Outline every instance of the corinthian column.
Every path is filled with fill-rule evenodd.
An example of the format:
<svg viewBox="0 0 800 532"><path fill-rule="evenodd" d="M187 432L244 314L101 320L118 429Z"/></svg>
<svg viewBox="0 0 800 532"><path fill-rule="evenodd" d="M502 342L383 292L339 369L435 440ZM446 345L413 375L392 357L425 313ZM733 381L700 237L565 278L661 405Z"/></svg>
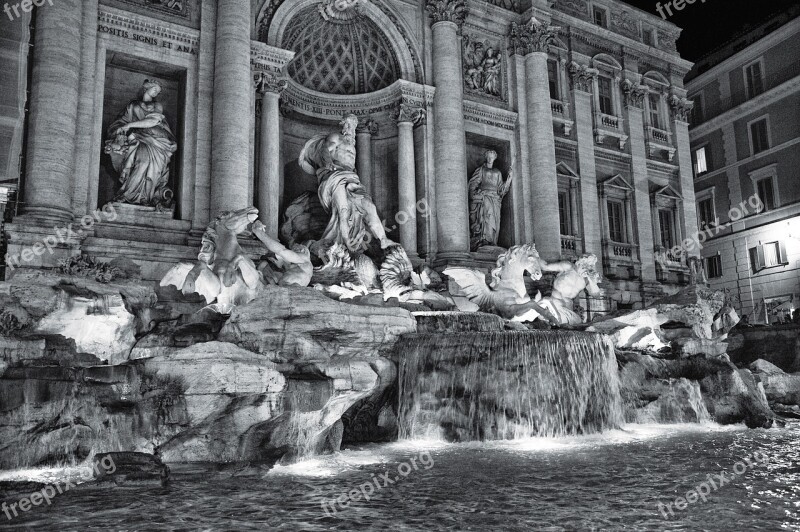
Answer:
<svg viewBox="0 0 800 532"><path fill-rule="evenodd" d="M210 214L213 219L220 211L240 209L251 205L249 186L251 103L252 86L250 64L250 0L218 0L216 38L212 126L213 130L212 147L211 208Z"/></svg>
<svg viewBox="0 0 800 532"><path fill-rule="evenodd" d="M257 206L259 210L259 218L266 227L269 235L277 239L279 223L279 210L281 175L280 154L280 145L282 131L280 117L280 96L287 86L287 81L267 72L258 72L254 77L257 92L261 95L262 103L260 119L260 130Z"/></svg>
<svg viewBox="0 0 800 532"><path fill-rule="evenodd" d="M25 182L24 213L47 221L52 220L68 221L72 219L72 189L75 161L76 124L78 119L81 54L82 1L78 0L63 0L37 9L31 90L28 149L27 154L28 167Z"/></svg>
<svg viewBox="0 0 800 532"><path fill-rule="evenodd" d="M372 194L372 136L378 133L378 125L372 118L359 122L356 133L357 172L361 182L368 194Z"/></svg>
<svg viewBox="0 0 800 532"><path fill-rule="evenodd" d="M414 147L414 126L424 120L425 110L420 107L413 106L403 102L395 115L398 125L398 186L399 210L396 220L399 226L400 242L410 258L414 260L417 256L416 175L415 171L416 165Z"/></svg>
<svg viewBox="0 0 800 532"><path fill-rule="evenodd" d="M433 79L436 89L433 106L435 166L436 176L436 196L438 247L438 257L446 261L451 258L465 258L470 250L465 128L463 113L463 87L461 54L458 34L467 14L465 0L425 0L432 19L433 47Z"/></svg>
<svg viewBox="0 0 800 532"><path fill-rule="evenodd" d="M548 81L547 62L547 54L558 28L532 18L529 23L522 25L512 23L510 38L513 53L525 56L526 102L526 113L528 129L528 141L530 157L530 174L532 178L532 197L528 198L533 216L533 234L537 249L543 258L552 260L560 257L561 246L559 229L558 190L556 170L555 145L552 122L552 115Z"/></svg>

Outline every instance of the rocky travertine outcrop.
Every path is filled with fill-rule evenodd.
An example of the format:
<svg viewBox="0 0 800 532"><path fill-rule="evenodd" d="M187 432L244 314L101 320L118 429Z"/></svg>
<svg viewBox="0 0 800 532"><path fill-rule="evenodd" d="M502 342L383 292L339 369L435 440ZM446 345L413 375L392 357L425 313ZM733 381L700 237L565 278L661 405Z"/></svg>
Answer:
<svg viewBox="0 0 800 532"><path fill-rule="evenodd" d="M23 342L43 336L61 336L74 341L77 352L91 354L103 361L113 364L125 362L136 340L136 335L148 331L150 324L150 315L157 298L152 285L133 279L120 279L109 282L100 282L92 277L54 271L28 270L17 270L9 281L0 283L0 320L3 324L0 334L8 338L19 339Z"/></svg>
<svg viewBox="0 0 800 532"><path fill-rule="evenodd" d="M401 334L416 331L416 323L409 312L399 308L372 307L353 305L332 300L313 288L290 288L269 286L253 302L236 308L220 332L219 339L264 355L275 361L299 362L304 360L319 361L341 356L371 355L391 347Z"/></svg>
<svg viewBox="0 0 800 532"><path fill-rule="evenodd" d="M620 390L625 408L625 419L630 422L656 422L665 423L698 422L710 419L722 424L744 423L751 427L768 427L772 425L775 417L767 401L764 389L749 370L737 368L724 357L697 355L686 357L658 358L644 353L618 351L617 358L620 368Z"/></svg>
<svg viewBox="0 0 800 532"><path fill-rule="evenodd" d="M795 407L791 410L798 411L796 407L800 406L800 373L787 373L778 367L764 360L759 359L750 365L750 369L753 373L758 381L763 385L767 398L772 405L779 409L784 410L780 407Z"/></svg>
<svg viewBox="0 0 800 532"><path fill-rule="evenodd" d="M413 317L403 309L367 308L334 301L313 290L271 287L259 299L238 308L220 335L221 342L214 338L221 324L182 318L163 322L137 342L134 358L122 364L103 366L70 348L48 348L48 342L64 341L63 337L39 337L26 340L12 339L4 349L5 370L0 379L0 467L15 467L84 458L94 452L137 452L153 454L166 462L216 462L255 461L271 463L325 450L338 450L345 428L342 418L353 406L384 395L396 381L396 364L380 355L390 352L399 335L417 330Z"/></svg>

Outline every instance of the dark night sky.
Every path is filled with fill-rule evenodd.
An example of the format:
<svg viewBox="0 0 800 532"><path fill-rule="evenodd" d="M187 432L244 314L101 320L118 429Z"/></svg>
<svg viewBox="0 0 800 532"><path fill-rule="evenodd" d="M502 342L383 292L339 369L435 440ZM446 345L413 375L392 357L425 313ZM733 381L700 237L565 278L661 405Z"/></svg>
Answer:
<svg viewBox="0 0 800 532"><path fill-rule="evenodd" d="M756 24L773 14L786 10L791 6L797 4L798 0L705 0L696 0L695 4L686 4L682 11L673 10L674 17L668 17L669 21L674 23L684 30L678 44L679 53L687 60L694 61L711 51L745 28L749 24ZM622 0L628 4L657 15L656 6L659 0ZM671 0L660 0L662 6Z"/></svg>

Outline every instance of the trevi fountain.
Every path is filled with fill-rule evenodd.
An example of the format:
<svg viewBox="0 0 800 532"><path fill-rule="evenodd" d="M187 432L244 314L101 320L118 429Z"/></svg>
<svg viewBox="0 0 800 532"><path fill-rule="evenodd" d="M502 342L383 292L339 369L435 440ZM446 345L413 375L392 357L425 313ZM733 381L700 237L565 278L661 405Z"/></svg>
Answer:
<svg viewBox="0 0 800 532"><path fill-rule="evenodd" d="M559 182L564 179L567 201L599 216L595 175L570 176L551 126L551 98L534 79L547 71L546 55L574 45L558 28L580 20L575 2L527 2L398 1L403 10L383 0L254 2L259 24L250 28L251 4L240 0L165 2L57 0L37 8L36 46L56 55L35 56L40 105L65 107L79 123L91 114L98 127L72 138L72 150L86 140L87 178L58 181L58 168L31 166L22 213L7 226L10 259L0 292L0 529L85 530L756 530L799 529L797 445L800 392L799 358L780 366L746 357L731 294L709 289L701 263L690 254L674 279L650 283L643 251L611 257L597 221L572 220L582 233L559 227ZM87 19L99 74L58 70L58 46L83 48L77 28ZM33 155L47 161L64 153L55 107L46 107L33 121L31 146L53 146ZM576 44L558 80L572 75L576 114L589 101L585 43ZM331 53L351 57L352 76L313 71L315 45L323 50L330 31ZM583 136L580 116L564 114L555 134ZM420 46L407 14L429 17ZM78 90L86 82L102 111L95 115ZM48 63L65 75L56 87L43 76ZM532 99L546 93L544 123L535 100L519 101L518 89ZM88 216L64 218L68 198ZM592 303L616 298L624 303L601 309ZM604 133L615 147L626 141L613 131ZM237 25L244 27L244 62Z"/></svg>

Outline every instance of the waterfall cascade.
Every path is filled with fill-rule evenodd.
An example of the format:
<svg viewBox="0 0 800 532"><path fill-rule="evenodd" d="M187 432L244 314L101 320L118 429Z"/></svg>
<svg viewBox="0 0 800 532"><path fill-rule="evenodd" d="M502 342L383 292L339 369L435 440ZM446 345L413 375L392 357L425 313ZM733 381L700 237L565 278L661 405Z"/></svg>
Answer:
<svg viewBox="0 0 800 532"><path fill-rule="evenodd" d="M623 423L622 403L619 391L618 372L613 343L604 335L569 331L531 331L430 333L408 335L398 344L399 380L399 436L404 439L429 438L459 441L488 440L590 433L618 427Z"/></svg>

